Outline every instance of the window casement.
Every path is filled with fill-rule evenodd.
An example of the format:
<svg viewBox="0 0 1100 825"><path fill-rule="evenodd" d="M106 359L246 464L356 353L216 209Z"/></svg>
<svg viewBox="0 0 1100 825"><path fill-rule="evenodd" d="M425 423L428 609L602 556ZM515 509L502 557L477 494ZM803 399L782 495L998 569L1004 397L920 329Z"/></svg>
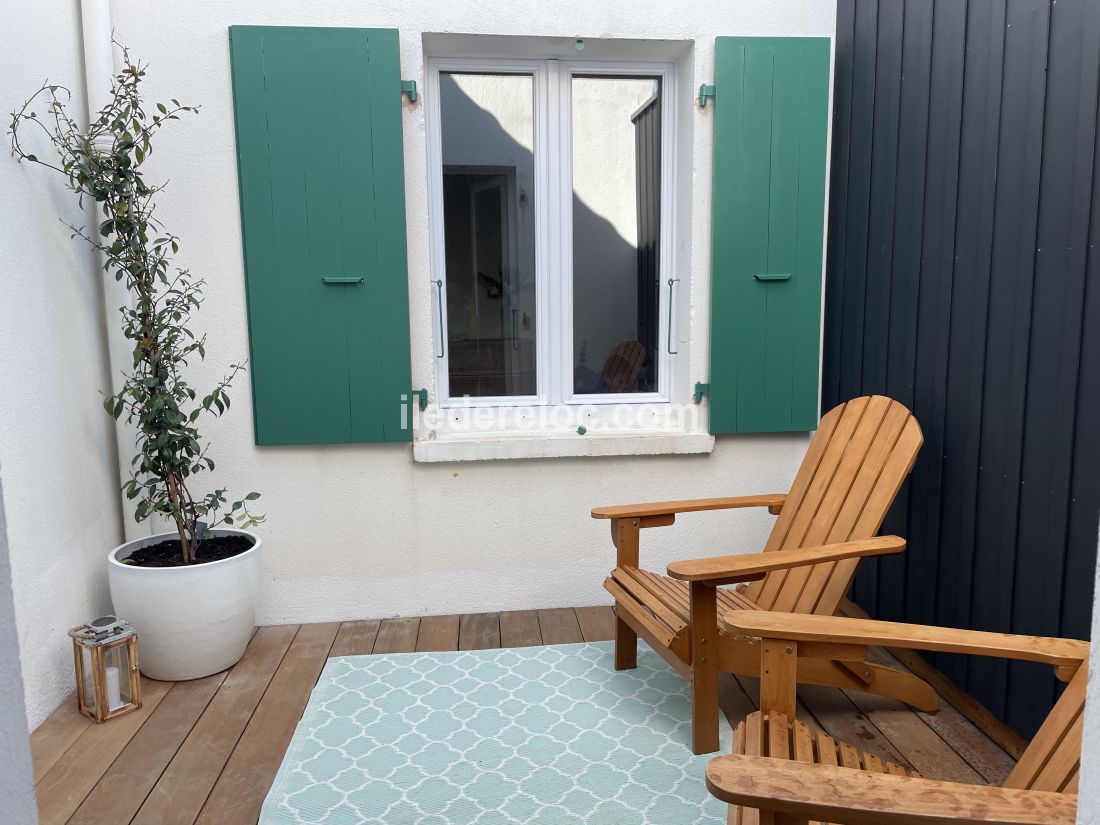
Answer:
<svg viewBox="0 0 1100 825"><path fill-rule="evenodd" d="M428 170L434 353L438 404L458 421L468 409L643 404L659 409L670 401L672 363L677 351L674 311L679 281L673 272L674 68L671 62L479 59L431 59L427 67Z"/></svg>

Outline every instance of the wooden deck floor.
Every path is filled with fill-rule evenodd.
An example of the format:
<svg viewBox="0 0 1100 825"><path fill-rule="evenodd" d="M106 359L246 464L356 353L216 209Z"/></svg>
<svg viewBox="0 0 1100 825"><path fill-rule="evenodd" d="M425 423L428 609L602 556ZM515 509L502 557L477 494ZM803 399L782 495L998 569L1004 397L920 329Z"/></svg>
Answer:
<svg viewBox="0 0 1100 825"><path fill-rule="evenodd" d="M611 639L614 618L609 607L588 607L259 628L241 662L225 673L183 683L145 682L143 708L99 727L79 716L73 702L67 703L31 735L41 825L246 825L256 822L264 798L326 658L340 655L525 646ZM812 686L800 688L800 716L808 723L881 756L914 767L926 776L973 783L999 783L1014 764L1010 757L949 705L935 715L914 712L899 703L868 695ZM757 687L755 679L723 677L722 708L732 720L753 710Z"/></svg>

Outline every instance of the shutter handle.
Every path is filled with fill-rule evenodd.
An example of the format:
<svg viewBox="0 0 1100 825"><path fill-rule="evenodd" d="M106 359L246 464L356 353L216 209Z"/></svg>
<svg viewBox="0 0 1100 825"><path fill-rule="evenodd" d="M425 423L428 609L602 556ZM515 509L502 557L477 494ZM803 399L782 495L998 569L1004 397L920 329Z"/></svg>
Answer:
<svg viewBox="0 0 1100 825"><path fill-rule="evenodd" d="M753 273L754 280L761 282L784 281L790 280L792 276L790 273Z"/></svg>
<svg viewBox="0 0 1100 825"><path fill-rule="evenodd" d="M322 284L327 285L358 285L364 283L366 277L322 277L321 280Z"/></svg>

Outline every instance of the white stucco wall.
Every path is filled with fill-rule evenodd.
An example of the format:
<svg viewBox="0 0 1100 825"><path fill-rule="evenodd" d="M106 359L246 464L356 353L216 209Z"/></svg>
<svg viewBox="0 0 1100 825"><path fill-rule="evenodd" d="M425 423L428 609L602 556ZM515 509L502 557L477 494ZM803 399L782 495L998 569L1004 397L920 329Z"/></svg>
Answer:
<svg viewBox="0 0 1100 825"><path fill-rule="evenodd" d="M806 435L721 437L712 455L531 460L415 465L408 446L256 448L253 443L249 392L244 382L235 391L233 412L209 428L218 478L235 490L255 489L263 493L266 576L260 619L266 622L307 621L608 602L601 585L613 557L606 524L588 518L591 506L624 501L786 489L805 448ZM163 132L152 168L172 181L158 213L183 240L179 262L208 277L208 301L199 317L209 333L209 359L198 379L212 380L223 365L248 353L227 31L230 24L263 24L396 27L401 31L402 74L425 88L423 31L561 37L568 47L578 35L591 44L599 37L696 41L684 69L692 74L688 88L710 81L715 35L833 35L835 3L806 0L770 3L701 2L689 10L664 0L520 4L507 0L456 3L342 0L313 5L280 0L249 0L232 4L203 0L186 5L116 0L117 37L151 63L146 86L149 96L202 104L202 111ZM406 205L408 237L413 386L435 386L429 277L424 106L404 109ZM709 281L710 111L695 109L685 169L692 179L692 232L679 243L691 256L691 380L705 380ZM658 566L677 557L760 548L772 520L766 514L744 512L684 518L675 529L656 530L643 541L647 561Z"/></svg>
<svg viewBox="0 0 1100 825"><path fill-rule="evenodd" d="M606 524L588 518L590 507L611 502L785 490L806 447L806 435L722 437L711 455L550 459L442 464L414 464L408 445L255 448L247 381L239 383L230 415L207 428L219 484L263 493L266 572L259 621L294 622L602 603L610 601L600 586L613 557ZM227 32L231 24L397 27L401 32L402 75L424 86L424 32L457 32L561 38L564 49L583 36L592 55L603 37L683 41L679 86L685 92L711 80L715 35L833 35L836 5L829 0L754 3L705 0L688 9L666 0L581 0L527 5L505 0L459 3L338 0L317 5L274 0L171 2L115 1L116 36L150 65L146 88L151 99L178 98L203 109L163 132L149 167L151 176L172 179L157 213L184 242L177 262L208 278L207 302L197 321L209 334L209 361L193 374L196 386L208 385L248 350ZM97 404L105 379L97 275L91 254L70 240L54 216L83 220L57 181L3 161L0 207L3 319L0 323L0 459L4 464L15 596L31 723L39 722L70 687L66 627L107 606L101 556L118 540L118 501L109 423ZM694 381L708 378L711 111L691 107L690 121L677 123L681 153L676 166L689 196L680 202L689 230L677 237L677 274L687 285L675 328L683 351L676 386L681 399ZM22 11L15 25L2 26L0 99L9 109L44 76L81 83L77 3L49 0ZM413 385L434 388L424 106L404 106L406 204ZM764 512L686 516L675 529L654 530L644 538L645 560L658 568L675 557L759 549L772 522ZM150 526L125 523L128 537L145 534Z"/></svg>
<svg viewBox="0 0 1100 825"><path fill-rule="evenodd" d="M1097 649L1098 645L1094 644L1089 665L1089 686L1086 703L1079 802L1078 807L1078 825L1100 825L1100 654ZM1100 641L1100 559L1099 557L1094 585L1094 605L1090 638L1096 642Z"/></svg>
<svg viewBox="0 0 1100 825"><path fill-rule="evenodd" d="M35 727L72 689L72 653L65 630L109 608L104 556L120 539L120 510L112 424L102 409L100 391L108 387L99 273L90 249L69 238L69 231L58 219L83 226L88 220L56 174L13 161L5 150L0 155L0 370L0 453L18 637L22 653L28 722ZM79 7L75 0L46 0L33 4L8 4L0 28L0 109L10 113L47 77L74 88L74 111L84 118L82 55Z"/></svg>
<svg viewBox="0 0 1100 825"><path fill-rule="evenodd" d="M5 631L0 636L0 661L5 663L0 669L0 776L0 797L3 801L5 821L27 825L37 824L37 815L23 686L17 637ZM0 484L0 628L7 629L15 623L15 615L2 491Z"/></svg>

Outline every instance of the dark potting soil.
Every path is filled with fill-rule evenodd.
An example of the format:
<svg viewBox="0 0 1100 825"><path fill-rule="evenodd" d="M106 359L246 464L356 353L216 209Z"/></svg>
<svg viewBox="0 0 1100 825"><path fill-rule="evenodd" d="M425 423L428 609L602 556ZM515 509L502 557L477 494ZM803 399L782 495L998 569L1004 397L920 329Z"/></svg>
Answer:
<svg viewBox="0 0 1100 825"><path fill-rule="evenodd" d="M240 535L208 537L200 542L197 549L195 565L227 559L245 552L253 546L253 542L248 537ZM182 550L178 539L170 539L139 549L122 561L143 567L164 567L183 566Z"/></svg>

